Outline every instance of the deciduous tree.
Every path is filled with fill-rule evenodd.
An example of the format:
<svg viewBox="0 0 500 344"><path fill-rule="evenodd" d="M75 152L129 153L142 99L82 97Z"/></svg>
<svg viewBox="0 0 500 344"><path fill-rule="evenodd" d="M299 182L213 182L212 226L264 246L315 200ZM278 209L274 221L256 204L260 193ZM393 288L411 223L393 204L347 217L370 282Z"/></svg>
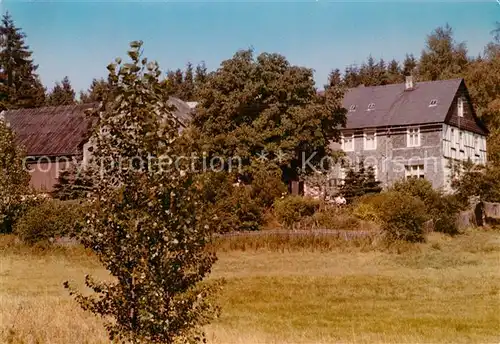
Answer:
<svg viewBox="0 0 500 344"><path fill-rule="evenodd" d="M319 95L314 85L312 69L291 65L283 55L264 53L255 58L251 50L237 52L231 59L222 62L221 67L211 75L199 95L199 106L193 121L194 127L200 132L204 148L213 156L222 157L226 162L232 157L240 157L242 164L243 173L250 173L253 159L272 160L282 169L284 179L297 178L299 172L307 173L320 165L322 158L329 154L329 141L339 139L341 126L345 123L346 110L341 105L343 90L338 87L329 87L323 95Z"/></svg>
<svg viewBox="0 0 500 344"><path fill-rule="evenodd" d="M30 176L24 165L24 151L16 144L14 135L12 131L7 125L3 119L0 119L0 232L11 232L12 225L18 214L23 196L28 196Z"/></svg>
<svg viewBox="0 0 500 344"><path fill-rule="evenodd" d="M214 289L213 283L200 283L210 271L215 257L206 246L213 230L205 220L193 174L186 170L182 173L172 165L165 162L165 157L176 157L175 142L178 138L178 123L173 116L173 109L168 103L169 95L160 79L161 72L156 62L149 62L141 56L142 42L132 42L128 55L132 62L124 63L119 59L108 67L111 92L105 94L103 101L94 114L99 121L93 139L93 157L89 167L94 176L94 188L90 195L91 209L82 232L81 241L95 252L100 261L113 277L112 281L100 282L87 275L85 284L95 292L89 296L70 289L82 307L107 319L106 327L112 340L121 342L142 343L190 343L202 340L202 326L206 324L215 310L208 298Z"/></svg>
<svg viewBox="0 0 500 344"><path fill-rule="evenodd" d="M458 43L454 41L453 32L452 28L447 23L445 26L436 28L427 38L426 47L422 52L418 68L419 79L424 80L437 80L448 79L464 75L468 62L466 44L463 42Z"/></svg>

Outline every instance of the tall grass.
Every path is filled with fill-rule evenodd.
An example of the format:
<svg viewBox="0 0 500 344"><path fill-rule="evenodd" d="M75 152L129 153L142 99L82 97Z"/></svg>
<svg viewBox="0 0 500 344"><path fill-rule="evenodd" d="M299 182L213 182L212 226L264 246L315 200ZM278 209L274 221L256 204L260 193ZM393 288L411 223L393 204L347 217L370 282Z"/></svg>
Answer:
<svg viewBox="0 0 500 344"><path fill-rule="evenodd" d="M443 342L464 343L498 343L500 338L500 273L497 265L500 260L500 232L471 231L453 238L436 233L429 235L428 242L391 249L382 249L367 242L365 246L356 244L356 239L346 241L333 237L263 237L251 236L228 238L218 242L219 258L211 278L223 278L227 281L218 301L222 308L221 316L207 328L208 342L213 344L236 343L431 343ZM108 343L101 320L81 310L62 287L63 280L73 280L83 288L84 274L91 273L104 280L108 275L89 252L78 246L66 247L26 247L11 237L0 237L0 343L37 343L42 344L93 343Z"/></svg>

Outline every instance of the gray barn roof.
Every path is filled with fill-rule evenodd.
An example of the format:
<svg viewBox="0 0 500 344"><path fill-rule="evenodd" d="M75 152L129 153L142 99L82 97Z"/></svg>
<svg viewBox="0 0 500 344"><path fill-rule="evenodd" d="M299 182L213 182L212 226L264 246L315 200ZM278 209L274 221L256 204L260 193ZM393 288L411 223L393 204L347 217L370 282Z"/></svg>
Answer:
<svg viewBox="0 0 500 344"><path fill-rule="evenodd" d="M412 90L405 91L405 84L396 84L368 87L359 87L348 90L344 96L343 105L348 111L352 104L356 106L355 111L347 113L346 129L358 129L363 128L421 124L428 123L439 123L444 122L450 107L463 79L452 79L429 82L416 82ZM433 107L428 107L432 99L437 100L437 105ZM370 103L374 104L373 110L367 110Z"/></svg>
<svg viewBox="0 0 500 344"><path fill-rule="evenodd" d="M84 113L86 109L97 107L97 103L91 104L84 104L9 110L2 113L4 119L9 124L16 135L17 140L25 149L28 156L61 156L76 155L81 153L81 144L88 139L89 128L91 124L88 116ZM170 97L169 103L175 106L174 115L184 128L190 120L192 115L192 110L189 105L177 98Z"/></svg>

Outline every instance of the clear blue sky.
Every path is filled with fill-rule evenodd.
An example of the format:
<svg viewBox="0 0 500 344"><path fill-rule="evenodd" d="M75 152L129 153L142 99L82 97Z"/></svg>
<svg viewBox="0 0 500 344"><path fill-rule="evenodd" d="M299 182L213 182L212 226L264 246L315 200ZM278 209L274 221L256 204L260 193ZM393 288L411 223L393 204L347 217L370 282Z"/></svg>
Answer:
<svg viewBox="0 0 500 344"><path fill-rule="evenodd" d="M500 4L495 0L461 2L447 1L436 2L416 1L327 2L323 1L281 2L216 2L212 1L163 3L150 1L121 2L117 1L64 1L52 2L37 0L24 1L14 0L2 0L2 12L10 11L17 26L21 26L27 35L27 42L33 51L43 83L50 88L67 74L77 91L87 88L93 78L107 75L105 67L117 56L124 57L130 40L144 40L145 56L158 61L163 70L183 67L188 60L195 64L203 60L211 70L217 68L222 60L229 58L239 49L253 47L258 52L278 52L285 55L292 63L314 68L317 86L323 85L331 68L344 69L347 64L363 62L370 53L376 58L403 60L405 52L419 55L425 43L425 37L435 28L448 22L454 28L456 40L467 42L470 55L477 55L491 38L490 32L494 27L495 21L500 21Z"/></svg>

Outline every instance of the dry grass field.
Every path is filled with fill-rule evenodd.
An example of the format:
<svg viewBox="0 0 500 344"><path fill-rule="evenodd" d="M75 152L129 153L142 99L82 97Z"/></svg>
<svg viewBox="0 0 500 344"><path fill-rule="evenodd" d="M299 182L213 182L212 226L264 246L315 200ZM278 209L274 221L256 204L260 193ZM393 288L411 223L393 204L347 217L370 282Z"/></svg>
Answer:
<svg viewBox="0 0 500 344"><path fill-rule="evenodd" d="M221 249L212 278L224 277L226 281L223 292L218 296L223 314L207 329L208 343L434 343L441 342L464 343L498 343L500 339L500 232L470 231L453 239L433 233L427 243L390 250L383 250L348 244L324 250L315 250L313 246L274 249L268 248L253 249L242 245L246 250ZM81 311L62 287L62 282L68 279L82 284L86 272L105 278L106 274L86 251L78 247L42 251L12 244L12 237L2 237L0 250L0 343L50 343L57 344L80 343L108 343L99 319Z"/></svg>

